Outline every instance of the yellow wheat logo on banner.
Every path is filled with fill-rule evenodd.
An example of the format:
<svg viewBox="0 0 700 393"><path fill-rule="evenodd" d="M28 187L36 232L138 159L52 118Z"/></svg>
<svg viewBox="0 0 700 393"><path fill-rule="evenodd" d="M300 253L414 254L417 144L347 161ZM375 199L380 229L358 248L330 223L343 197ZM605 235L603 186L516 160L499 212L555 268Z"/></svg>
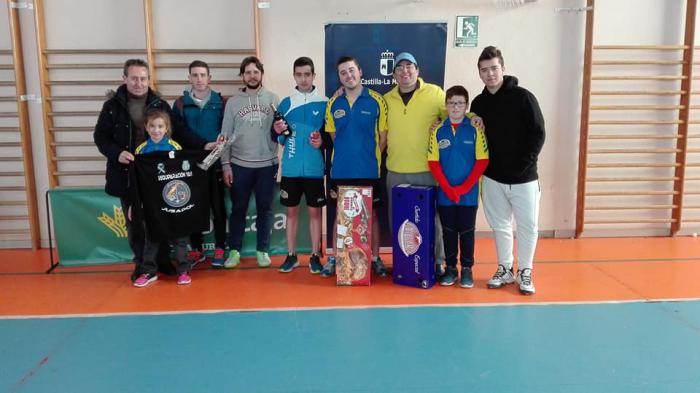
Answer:
<svg viewBox="0 0 700 393"><path fill-rule="evenodd" d="M122 238L127 237L127 232L125 224L125 217L122 208L115 205L113 205L113 217L103 212L101 216L97 218L101 222L106 226L112 231L114 232L117 237Z"/></svg>

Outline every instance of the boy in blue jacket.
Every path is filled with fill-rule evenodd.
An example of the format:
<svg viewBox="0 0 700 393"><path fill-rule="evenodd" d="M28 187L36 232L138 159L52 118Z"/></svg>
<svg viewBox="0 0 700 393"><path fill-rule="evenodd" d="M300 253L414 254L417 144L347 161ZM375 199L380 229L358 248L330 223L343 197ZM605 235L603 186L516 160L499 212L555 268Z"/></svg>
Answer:
<svg viewBox="0 0 700 393"><path fill-rule="evenodd" d="M438 198L438 211L441 221L446 263L446 269L439 282L442 286L451 286L457 281L457 253L459 248L461 270L460 287L467 288L473 287L474 235L479 194L479 180L487 166L489 158L485 135L482 127L475 128L471 123L471 118L476 115L467 112L469 105L468 91L462 86L454 86L446 91L446 106L449 117L431 133L428 157L428 166L439 185Z"/></svg>

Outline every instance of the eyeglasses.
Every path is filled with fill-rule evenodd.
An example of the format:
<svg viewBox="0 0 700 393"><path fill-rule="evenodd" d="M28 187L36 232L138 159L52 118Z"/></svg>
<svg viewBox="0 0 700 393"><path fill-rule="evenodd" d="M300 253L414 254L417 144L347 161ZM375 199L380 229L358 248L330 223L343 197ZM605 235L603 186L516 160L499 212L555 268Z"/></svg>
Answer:
<svg viewBox="0 0 700 393"><path fill-rule="evenodd" d="M447 101L446 104L447 106L458 107L463 107L467 105L468 104L464 101L456 102L451 101Z"/></svg>

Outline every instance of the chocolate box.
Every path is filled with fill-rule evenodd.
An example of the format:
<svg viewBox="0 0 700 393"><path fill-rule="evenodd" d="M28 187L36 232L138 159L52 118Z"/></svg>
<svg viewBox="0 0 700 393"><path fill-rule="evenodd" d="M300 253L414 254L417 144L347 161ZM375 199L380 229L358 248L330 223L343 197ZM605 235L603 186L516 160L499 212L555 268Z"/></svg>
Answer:
<svg viewBox="0 0 700 393"><path fill-rule="evenodd" d="M370 285L372 250L371 246L372 226L372 188L359 186L339 186L337 200L337 216L336 247L337 252L336 259L336 271L337 285L349 286Z"/></svg>
<svg viewBox="0 0 700 393"><path fill-rule="evenodd" d="M392 240L393 262L393 270L392 275L394 283L426 289L432 287L436 282L434 255L436 200L436 187L422 186L413 186L406 184L394 186L392 191L392 208L393 236Z"/></svg>

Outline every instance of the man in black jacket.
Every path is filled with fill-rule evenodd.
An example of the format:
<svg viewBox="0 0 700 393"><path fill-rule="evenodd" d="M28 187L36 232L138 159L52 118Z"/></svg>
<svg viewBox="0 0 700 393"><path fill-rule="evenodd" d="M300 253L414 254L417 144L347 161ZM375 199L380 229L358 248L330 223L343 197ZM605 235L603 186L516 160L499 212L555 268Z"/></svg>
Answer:
<svg viewBox="0 0 700 393"><path fill-rule="evenodd" d="M483 118L489 151L489 164L485 171L482 187L482 198L486 219L494 232L499 267L487 284L489 288L498 288L517 281L522 294L530 295L536 293L532 277L533 260L538 236L538 222L540 195L537 168L537 160L545 139L544 120L535 96L527 90L519 86L516 77L504 75L504 63L501 51L491 45L482 51L478 61L479 74L486 87L474 100L470 110ZM517 275L513 275L513 217L517 227L517 250L518 270Z"/></svg>
<svg viewBox="0 0 700 393"><path fill-rule="evenodd" d="M111 91L100 112L93 136L98 149L107 158L105 192L120 199L123 211L126 217L130 204L128 193L130 182L128 173L129 163L134 162L134 151L138 145L145 141L147 136L144 130L143 119L146 110L159 109L171 113L171 109L167 102L149 87L149 75L148 64L140 59L130 59L125 62L123 69L123 83L116 91ZM145 234L143 224L132 222L127 216L126 225L129 244L134 254L134 261L137 267L132 275L132 282L139 274L138 267L142 258ZM208 143L188 130L184 124L173 119L173 139L189 149L212 149L215 143ZM175 273L168 260L169 250L166 243L161 245L159 256L159 269L165 273Z"/></svg>

